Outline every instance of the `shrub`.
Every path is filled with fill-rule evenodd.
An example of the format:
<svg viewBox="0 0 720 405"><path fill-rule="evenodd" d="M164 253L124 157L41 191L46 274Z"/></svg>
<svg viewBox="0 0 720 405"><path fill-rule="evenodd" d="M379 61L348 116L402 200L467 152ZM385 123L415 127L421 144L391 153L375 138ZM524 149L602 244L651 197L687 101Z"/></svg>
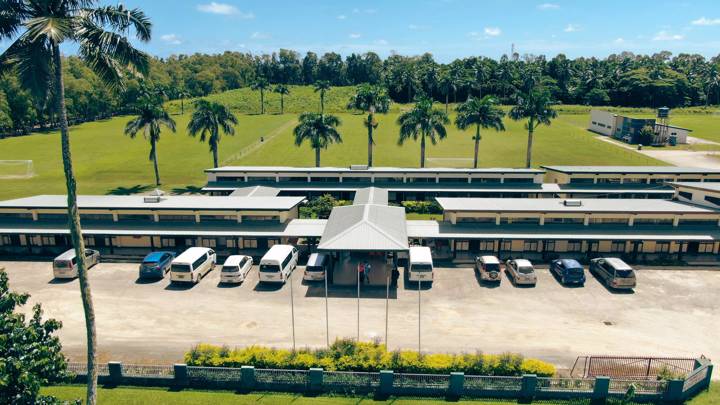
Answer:
<svg viewBox="0 0 720 405"><path fill-rule="evenodd" d="M440 205L435 201L401 201L402 206L406 208L406 213L429 214L442 214L443 211Z"/></svg>
<svg viewBox="0 0 720 405"><path fill-rule="evenodd" d="M520 354L508 353L497 355L487 355L479 352L474 354L422 354L407 350L389 352L384 345L378 342L356 342L350 339L338 339L327 349L310 350L305 349L294 351L253 346L241 349L230 349L204 344L200 344L192 348L185 356L186 363L191 366L240 367L244 365L252 365L258 368L289 369L307 369L313 367L320 367L329 371L377 371L385 369L408 373L446 374L453 371L459 371L474 375L517 376L528 373L545 377L555 375L555 366L536 359L524 359Z"/></svg>

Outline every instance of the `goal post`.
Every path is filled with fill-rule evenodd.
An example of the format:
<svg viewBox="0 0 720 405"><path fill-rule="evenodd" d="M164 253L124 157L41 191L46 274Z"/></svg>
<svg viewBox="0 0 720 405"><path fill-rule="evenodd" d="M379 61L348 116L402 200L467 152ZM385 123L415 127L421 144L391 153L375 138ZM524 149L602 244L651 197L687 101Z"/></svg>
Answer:
<svg viewBox="0 0 720 405"><path fill-rule="evenodd" d="M23 179L32 178L35 174L32 160L0 160L0 179Z"/></svg>

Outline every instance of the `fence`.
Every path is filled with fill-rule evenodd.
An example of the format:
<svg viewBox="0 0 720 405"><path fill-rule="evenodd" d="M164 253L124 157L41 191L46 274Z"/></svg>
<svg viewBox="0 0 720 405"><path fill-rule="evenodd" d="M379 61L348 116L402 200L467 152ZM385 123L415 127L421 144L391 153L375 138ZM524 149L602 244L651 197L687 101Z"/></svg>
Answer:
<svg viewBox="0 0 720 405"><path fill-rule="evenodd" d="M617 356L580 356L576 360L570 375L576 377L591 378L597 376L611 376L620 377L628 379L648 379L657 377L658 375L667 374L678 376L686 376L694 370L696 359L692 358L635 357Z"/></svg>
<svg viewBox="0 0 720 405"><path fill-rule="evenodd" d="M546 378L533 375L513 376L489 376L467 375L457 372L446 374L426 374L396 373L392 371L366 372L327 371L317 368L306 370L255 369L252 365L234 368L188 366L184 364L166 365L127 365L117 362L97 365L100 384L115 385L158 386L175 388L222 389L241 391L271 391L305 393L335 393L357 395L441 397L454 398L511 398L520 400L584 398L598 400L622 396L632 387L637 401L655 401L682 402L709 387L713 366L705 357L694 360L693 368L684 379L668 380L625 378L613 378L602 376L590 378ZM68 370L75 375L75 380L80 383L86 376L86 366L82 363L68 363Z"/></svg>

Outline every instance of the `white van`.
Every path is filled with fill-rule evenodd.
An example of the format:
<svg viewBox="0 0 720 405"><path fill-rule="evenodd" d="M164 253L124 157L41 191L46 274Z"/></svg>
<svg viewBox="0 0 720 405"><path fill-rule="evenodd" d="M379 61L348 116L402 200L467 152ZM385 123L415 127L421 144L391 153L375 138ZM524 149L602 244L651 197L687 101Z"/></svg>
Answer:
<svg viewBox="0 0 720 405"><path fill-rule="evenodd" d="M78 277L78 262L73 248L56 257L53 261L53 274L55 278L74 278ZM100 254L97 250L89 249L85 249L85 253L86 265L88 269L99 263L100 259Z"/></svg>
<svg viewBox="0 0 720 405"><path fill-rule="evenodd" d="M328 271L330 271L331 261L329 255L322 253L312 253L309 258L305 268L303 280L310 281L320 281L324 280Z"/></svg>
<svg viewBox="0 0 720 405"><path fill-rule="evenodd" d="M212 249L203 247L190 247L172 261L170 272L170 282L190 282L197 283L206 274L213 269L216 263L216 254Z"/></svg>
<svg viewBox="0 0 720 405"><path fill-rule="evenodd" d="M431 250L429 247L419 246L414 246L409 248L408 271L408 280L413 282L428 281L432 281L434 277L432 256L431 255Z"/></svg>
<svg viewBox="0 0 720 405"><path fill-rule="evenodd" d="M232 255L227 258L222 267L220 277L220 283L240 283L245 280L252 267L253 263L252 257L243 255Z"/></svg>
<svg viewBox="0 0 720 405"><path fill-rule="evenodd" d="M298 251L294 246L288 245L274 245L261 259L259 267L259 282L285 283L287 279L296 266L298 261Z"/></svg>

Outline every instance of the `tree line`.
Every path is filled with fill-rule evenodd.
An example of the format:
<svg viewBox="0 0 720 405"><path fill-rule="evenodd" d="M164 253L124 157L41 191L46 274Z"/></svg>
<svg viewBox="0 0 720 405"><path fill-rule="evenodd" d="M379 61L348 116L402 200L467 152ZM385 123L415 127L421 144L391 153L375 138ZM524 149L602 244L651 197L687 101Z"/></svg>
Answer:
<svg viewBox="0 0 720 405"><path fill-rule="evenodd" d="M214 55L198 54L148 59L149 74L143 78L128 74L123 89L111 89L77 56L63 58L68 116L71 123L86 121L136 111L135 106L145 88L155 89L163 94L166 100L181 100L259 84L262 89L277 89L282 94L284 85L314 85L320 82L333 86L357 85L366 83L385 87L393 101L401 103L412 102L419 93L442 103L461 102L472 96L492 95L502 104L515 104L515 90L522 79L520 73L530 67L541 72L542 80L554 101L565 104L606 105L636 107L675 107L720 104L720 55L709 59L695 53L674 55L665 51L650 55L638 55L628 52L611 55L604 59L583 57L572 59L560 54L548 60L545 56L527 55L504 55L498 60L475 56L455 60L447 64L437 63L429 52L420 56L392 55L384 59L372 52L350 55L344 58L339 53L329 52L321 56L309 51L303 56L294 51L283 49L276 53L259 55L235 52ZM35 100L11 74L0 78L0 128L5 132L25 133L33 129L53 126L58 121L47 100Z"/></svg>

